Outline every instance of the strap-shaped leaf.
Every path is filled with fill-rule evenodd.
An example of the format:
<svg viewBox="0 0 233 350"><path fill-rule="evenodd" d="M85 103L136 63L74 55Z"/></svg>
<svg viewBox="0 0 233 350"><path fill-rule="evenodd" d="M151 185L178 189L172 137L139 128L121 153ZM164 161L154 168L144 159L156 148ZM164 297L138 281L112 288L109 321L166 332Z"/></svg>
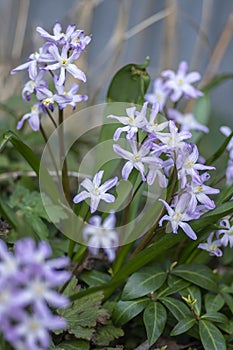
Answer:
<svg viewBox="0 0 233 350"><path fill-rule="evenodd" d="M218 289L216 281L216 277L212 271L211 269L204 265L200 264L183 264L173 269L172 274L173 274L191 282L203 288L214 292L218 291Z"/></svg>
<svg viewBox="0 0 233 350"><path fill-rule="evenodd" d="M10 142L29 164L35 172L39 175L39 172L40 162L36 155L34 153L26 144L21 141L19 137L11 131L8 131L1 136L0 143L0 152L4 149L7 143Z"/></svg>
<svg viewBox="0 0 233 350"><path fill-rule="evenodd" d="M200 320L199 323L199 332L202 344L205 350L226 350L226 343L223 335L219 330L212 322L205 320Z"/></svg>
<svg viewBox="0 0 233 350"><path fill-rule="evenodd" d="M190 316L188 317L187 317L178 322L174 328L172 330L170 334L172 336L176 336L183 333L187 332L189 330L195 325L196 321L194 317Z"/></svg>
<svg viewBox="0 0 233 350"><path fill-rule="evenodd" d="M132 275L131 276L128 280L123 291L122 298L124 300L136 299L149 293L157 290L165 281L167 276L166 272L161 269L161 267L157 266L158 267L149 266L151 267L146 267L137 272Z"/></svg>
<svg viewBox="0 0 233 350"><path fill-rule="evenodd" d="M167 314L166 310L163 305L159 302L150 302L146 308L145 309L143 315L143 319L146 329L148 341L150 346L153 345L162 333L164 329L166 322L167 318Z"/></svg>
<svg viewBox="0 0 233 350"><path fill-rule="evenodd" d="M112 315L114 323L117 325L123 325L136 316L146 307L149 302L149 298L142 298L144 299L140 299L132 301L120 301L117 303Z"/></svg>

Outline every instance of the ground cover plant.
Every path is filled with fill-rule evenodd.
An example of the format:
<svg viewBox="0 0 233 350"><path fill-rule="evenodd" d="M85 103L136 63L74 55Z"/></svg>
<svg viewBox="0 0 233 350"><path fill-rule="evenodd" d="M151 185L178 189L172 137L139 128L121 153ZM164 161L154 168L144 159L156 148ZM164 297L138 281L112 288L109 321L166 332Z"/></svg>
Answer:
<svg viewBox="0 0 233 350"><path fill-rule="evenodd" d="M0 264L0 313L1 349L33 350L112 349L222 349L233 349L233 219L233 133L227 125L220 128L225 140L205 160L199 149L200 142L212 128L208 127L210 92L230 75L216 76L200 89L197 85L202 79L200 72L189 70L189 63L181 59L176 70L167 69L153 79L148 74L149 57L141 64L129 64L121 68L113 77L108 89L105 103L76 111L76 106L87 100L89 96L79 93L79 85L86 83L86 74L79 67L79 58L91 43L91 37L73 25L64 28L56 21L51 34L39 26L35 30L45 41L38 51L29 55L28 61L13 69L10 73L27 74L27 81L22 88L22 99L28 110L17 121L15 130L4 130L1 136L2 175L20 164L15 176L5 177L1 189L0 211L1 215ZM31 140L24 140L28 132L32 135ZM36 141L37 147L29 145Z"/></svg>

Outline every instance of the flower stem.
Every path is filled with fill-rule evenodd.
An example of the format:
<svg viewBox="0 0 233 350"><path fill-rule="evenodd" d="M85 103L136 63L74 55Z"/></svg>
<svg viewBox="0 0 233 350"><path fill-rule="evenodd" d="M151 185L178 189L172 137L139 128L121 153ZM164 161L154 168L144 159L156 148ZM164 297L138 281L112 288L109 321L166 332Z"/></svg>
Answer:
<svg viewBox="0 0 233 350"><path fill-rule="evenodd" d="M57 128L57 124L54 119L49 109L47 107L46 109L46 113L47 113L55 128Z"/></svg>
<svg viewBox="0 0 233 350"><path fill-rule="evenodd" d="M59 178L59 173L56 163L54 156L49 143L48 144L48 139L46 134L41 124L40 125L40 131L48 148L49 153L55 170L58 180Z"/></svg>
<svg viewBox="0 0 233 350"><path fill-rule="evenodd" d="M69 203L70 200L70 191L68 174L68 170L67 163L65 155L64 137L63 118L63 110L60 110L59 108L59 127L58 131L59 135L59 143L60 161L60 165L62 169L62 184L65 195L66 198Z"/></svg>
<svg viewBox="0 0 233 350"><path fill-rule="evenodd" d="M145 234L140 243L132 254L131 253L130 259L136 255L143 249L150 244L154 236L156 227L157 227L158 223L164 212L165 208L163 207L157 219L156 219L154 224L149 231ZM166 200L169 203L171 200L176 186L177 176L177 170L175 165L173 172L171 176L172 180L171 183Z"/></svg>

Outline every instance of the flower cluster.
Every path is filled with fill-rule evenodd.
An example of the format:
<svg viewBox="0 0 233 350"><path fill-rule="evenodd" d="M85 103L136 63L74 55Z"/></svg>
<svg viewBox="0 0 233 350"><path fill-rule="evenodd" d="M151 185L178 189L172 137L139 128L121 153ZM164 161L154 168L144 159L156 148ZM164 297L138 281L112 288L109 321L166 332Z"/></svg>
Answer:
<svg viewBox="0 0 233 350"><path fill-rule="evenodd" d="M53 36L39 26L35 29L46 41L43 46L38 49L38 51L30 55L27 62L15 68L10 72L13 74L26 69L28 72L30 80L24 85L22 92L22 97L24 101L30 101L32 93L36 96L37 102L31 108L31 112L24 115L18 124L17 129L21 128L25 120L27 120L32 129L36 132L40 127L40 114L54 110L56 104L60 110L64 109L68 104L75 108L77 102L83 101L87 100L87 95L76 94L80 86L76 83L67 88L65 87L66 75L67 73L71 74L74 78L86 82L86 75L78 67L75 63L91 40L91 36L85 36L83 30L78 30L75 25L69 25L64 33L60 24L58 22L53 26ZM54 89L51 91L45 76L48 71L53 77L53 83Z"/></svg>
<svg viewBox="0 0 233 350"><path fill-rule="evenodd" d="M14 252L10 252L4 242L0 239L0 329L11 345L17 350L23 349L28 350L49 350L50 342L49 332L54 330L63 329L66 325L66 321L62 318L53 314L49 307L57 308L69 306L69 300L63 295L58 293L55 289L59 286L67 282L70 277L70 273L64 270L68 264L68 259L64 257L53 259L48 259L51 255L51 249L48 243L42 241L36 246L35 241L31 238L26 238L17 241L14 246Z"/></svg>
<svg viewBox="0 0 233 350"><path fill-rule="evenodd" d="M117 128L113 137L114 141L118 141L121 135L125 132L127 145L124 149L118 144L113 145L114 151L122 158L127 161L122 169L122 178L126 181L134 168L140 173L142 181L147 183L151 187L157 178L158 184L161 188L167 188L169 176L174 176L179 182L179 188L173 197L168 202L161 199L168 213L160 219L159 223L160 227L164 221L168 221L167 227L167 231L177 234L179 226L185 232L188 237L195 240L197 238L196 234L187 222L199 218L204 212L214 209L215 205L209 195L219 193L219 190L204 184L210 177L208 170L213 170L216 168L199 163L199 154L197 146L192 142L187 142L192 136L190 129L194 129L206 132L208 132L208 128L198 123L193 116L189 115L190 124L188 123L187 118L182 116L179 112L174 109L165 109L166 113L162 121L160 112L164 109L167 98L170 97L173 102L177 102L183 95L186 98L197 98L203 94L192 86L192 83L200 79L200 74L196 72L187 74L187 62L181 62L177 73L170 71L166 71L161 74L165 79L164 83L160 77L154 84L154 94L147 94L145 97L146 101L142 107L141 111L137 111L135 106L126 109L127 116L121 116L109 115L108 118L115 119L124 126ZM148 117L148 102L153 104ZM175 122L181 127L179 129ZM144 140L139 143L138 140Z"/></svg>
<svg viewBox="0 0 233 350"><path fill-rule="evenodd" d="M170 99L173 103L177 103L182 97L189 98L197 98L203 95L203 93L195 88L195 87L191 84L200 80L201 76L199 72L193 72L187 73L188 69L188 65L186 61L182 61L179 65L177 72L171 70L167 70L162 72L160 77L155 80L153 86L153 92L145 94L145 100L152 104L158 103L160 112L163 111L167 101ZM202 131L208 133L209 129L205 126L199 123L195 118L194 113L182 113L173 108L166 108L168 118L173 120L180 125L180 130L193 130Z"/></svg>

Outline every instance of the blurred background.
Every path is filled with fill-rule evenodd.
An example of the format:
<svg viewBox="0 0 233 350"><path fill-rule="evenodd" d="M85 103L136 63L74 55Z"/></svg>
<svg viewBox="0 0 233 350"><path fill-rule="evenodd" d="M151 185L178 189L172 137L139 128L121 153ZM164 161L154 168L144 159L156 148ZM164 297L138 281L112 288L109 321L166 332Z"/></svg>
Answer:
<svg viewBox="0 0 233 350"><path fill-rule="evenodd" d="M23 78L23 74L11 76L8 72L19 64L24 63L28 56L41 45L41 39L34 29L39 25L50 32L56 20L60 21L64 27L71 23L76 23L78 28L84 29L86 34L92 34L92 41L85 53L80 60L79 65L87 74L87 84L81 88L89 95L88 106L104 101L109 83L117 70L127 63L143 63L148 55L151 61L148 70L153 80L157 77L161 70L171 68L176 70L180 60L188 60L191 70L199 70L203 75L203 84L208 81L216 74L233 72L233 4L232 0L126 0L33 0L0 0L0 11L1 15L0 28L0 76L1 92L0 97L1 111L12 103L9 99L12 95L21 93ZM212 91L211 121L217 125L227 124L233 128L232 108L233 88L233 80L228 80Z"/></svg>

